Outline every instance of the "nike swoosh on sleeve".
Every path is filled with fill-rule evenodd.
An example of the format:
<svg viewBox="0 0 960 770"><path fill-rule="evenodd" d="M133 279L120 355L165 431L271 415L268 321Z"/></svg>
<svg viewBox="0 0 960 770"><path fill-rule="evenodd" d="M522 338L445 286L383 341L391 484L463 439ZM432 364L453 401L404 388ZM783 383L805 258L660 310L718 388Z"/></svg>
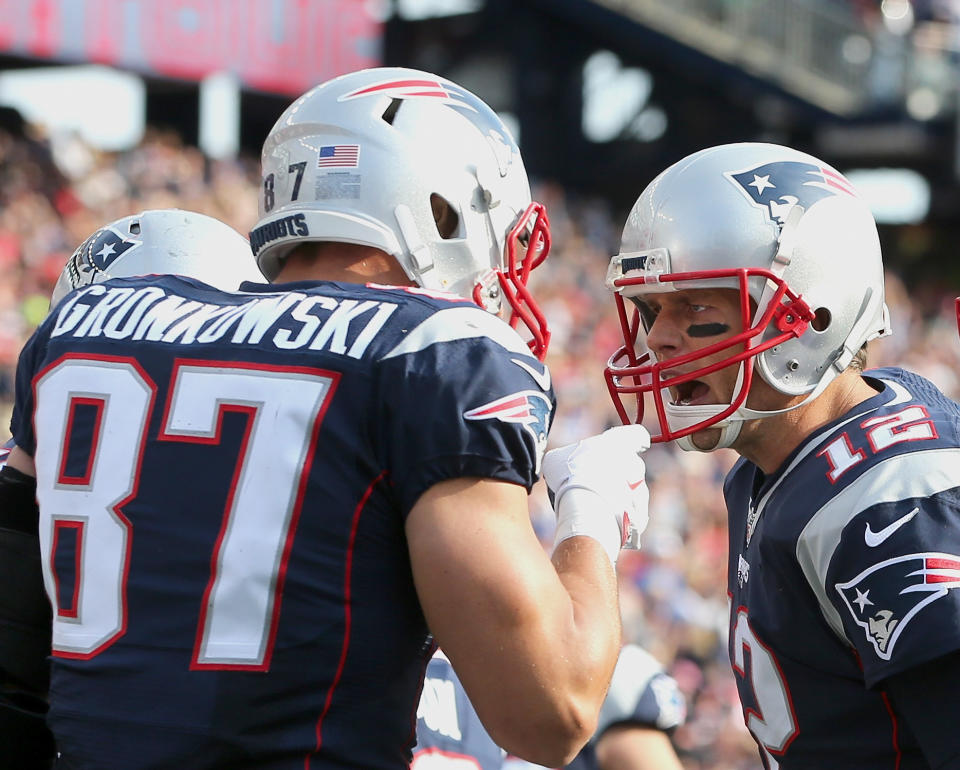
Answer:
<svg viewBox="0 0 960 770"><path fill-rule="evenodd" d="M914 518L919 511L919 507L915 507L914 509L877 532L872 531L869 521L866 525L864 537L867 546L872 547L878 546L891 536L895 532L904 525Z"/></svg>

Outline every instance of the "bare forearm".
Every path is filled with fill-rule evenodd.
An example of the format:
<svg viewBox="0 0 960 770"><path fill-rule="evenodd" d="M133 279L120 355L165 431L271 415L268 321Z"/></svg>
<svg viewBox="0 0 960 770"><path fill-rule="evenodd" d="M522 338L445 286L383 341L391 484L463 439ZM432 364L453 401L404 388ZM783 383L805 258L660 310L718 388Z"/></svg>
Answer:
<svg viewBox="0 0 960 770"><path fill-rule="evenodd" d="M570 645L569 654L579 656L570 670L571 679L577 682L575 689L581 692L586 701L600 703L606 692L621 645L621 632L616 573L599 543L588 537L574 537L560 543L553 554L552 561L563 586L569 596L571 612L569 628L564 637Z"/></svg>
<svg viewBox="0 0 960 770"><path fill-rule="evenodd" d="M429 492L407 522L415 582L431 630L453 664L476 709L494 740L513 754L547 766L564 765L593 733L598 712L619 650L620 637L615 575L609 558L600 544L588 537L571 538L559 545L552 565L530 526L524 489L491 482L468 484L450 482ZM446 491L456 491L470 500L450 498L457 505L443 506ZM485 515L465 520L462 510L483 510Z"/></svg>
<svg viewBox="0 0 960 770"><path fill-rule="evenodd" d="M552 558L555 572L551 587L541 587L538 607L513 632L505 631L503 636L512 640L504 646L515 652L504 655L498 663L514 669L501 680L500 698L477 706L493 737L512 753L543 765L556 766L568 763L595 731L597 718L620 649L621 631L615 572L602 546L591 538L579 537L562 542ZM492 669L486 668L485 675L489 677Z"/></svg>

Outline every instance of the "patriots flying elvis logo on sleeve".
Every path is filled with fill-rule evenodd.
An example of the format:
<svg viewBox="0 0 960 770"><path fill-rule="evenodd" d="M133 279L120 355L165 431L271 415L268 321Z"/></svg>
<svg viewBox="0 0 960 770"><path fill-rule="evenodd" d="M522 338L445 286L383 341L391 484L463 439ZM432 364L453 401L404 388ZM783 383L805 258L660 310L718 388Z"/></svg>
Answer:
<svg viewBox="0 0 960 770"><path fill-rule="evenodd" d="M539 473L540 465L546 446L552 409L551 401L541 392L529 390L511 394L465 412L462 416L467 420L475 420L496 419L505 423L520 424L534 438L536 449L536 472Z"/></svg>
<svg viewBox="0 0 960 770"><path fill-rule="evenodd" d="M814 164L797 161L786 161L763 164L738 172L726 172L725 176L747 197L758 207L767 209L771 219L780 224L784 223L792 206L799 205L806 209L821 199L836 195L856 196L855 190L846 178L831 168Z"/></svg>
<svg viewBox="0 0 960 770"><path fill-rule="evenodd" d="M889 661L896 642L907 625L924 607L947 595L948 591L960 587L960 556L941 553L917 553L886 560L874 565L846 583L839 583L835 586L857 625L864 630L878 657Z"/></svg>

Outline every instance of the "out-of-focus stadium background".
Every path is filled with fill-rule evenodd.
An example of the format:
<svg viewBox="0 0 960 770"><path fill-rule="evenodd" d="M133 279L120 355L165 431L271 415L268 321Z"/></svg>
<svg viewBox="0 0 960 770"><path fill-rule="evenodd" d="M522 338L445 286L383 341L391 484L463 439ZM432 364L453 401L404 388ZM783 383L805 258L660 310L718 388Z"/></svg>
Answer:
<svg viewBox="0 0 960 770"><path fill-rule="evenodd" d="M871 349L871 364L902 364L930 377L956 399L960 394L960 347L952 317L952 298L960 292L960 137L957 93L960 86L960 0L362 0L0 0L0 417L6 430L18 350L48 308L49 293L66 257L97 225L146 208L177 206L211 214L246 232L257 219L258 147L284 106L313 84L350 69L382 64L418 67L450 77L487 100L516 131L538 198L549 206L555 251L534 282L555 331L549 359L561 404L551 443L566 443L614 424L615 416L603 383L602 366L620 341L612 302L602 282L629 205L658 171L691 151L724 141L763 140L789 144L817 155L845 172L872 205L881 227L895 335ZM620 560L625 633L663 659L688 696L690 718L674 737L686 767L697 770L757 770L759 761L742 719L726 654L726 533L720 481L734 458L728 451L699 456L657 446L648 455L653 514L643 549ZM547 542L554 520L541 490L533 497L533 520Z"/></svg>

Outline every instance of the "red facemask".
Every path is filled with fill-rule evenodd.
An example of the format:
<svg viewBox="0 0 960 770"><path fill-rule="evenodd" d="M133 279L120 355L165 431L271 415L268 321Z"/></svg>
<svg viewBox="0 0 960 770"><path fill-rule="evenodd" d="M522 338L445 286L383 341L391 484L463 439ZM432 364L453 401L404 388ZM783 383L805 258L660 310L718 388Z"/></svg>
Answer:
<svg viewBox="0 0 960 770"><path fill-rule="evenodd" d="M814 317L807 303L771 271L757 268L664 274L650 277L625 277L614 280L616 305L625 343L610 357L605 372L608 389L619 416L624 424L641 423L644 416L644 393L651 393L659 427L659 434L651 430L652 442L671 441L715 425L736 412L745 402L752 382L755 358L758 354L803 334ZM643 319L638 308L629 313L621 290L632 286L670 284L689 281L701 282L706 279L732 279L737 280L741 301L741 332L714 344L684 355L658 360L648 351L637 354ZM671 429L663 400L671 397L668 388L693 381L736 363L743 363L743 376L730 404L717 414L681 429ZM765 278L775 291L761 316L753 321L750 302L749 278ZM725 351L730 351L723 359L692 370L685 370L689 365ZM636 403L635 414L630 418L623 396L634 396ZM664 377L663 371L685 369L682 374ZM776 332L766 340L760 339L772 324Z"/></svg>
<svg viewBox="0 0 960 770"><path fill-rule="evenodd" d="M515 330L521 322L532 337L528 342L532 354L542 362L546 355L550 339L550 333L545 316L526 285L532 271L546 260L551 246L549 223L545 207L541 203L531 202L507 236L505 244L506 265L504 270L494 270L475 285L472 298L481 307L485 306L483 299L494 279L498 282L503 295L511 310L510 324Z"/></svg>

